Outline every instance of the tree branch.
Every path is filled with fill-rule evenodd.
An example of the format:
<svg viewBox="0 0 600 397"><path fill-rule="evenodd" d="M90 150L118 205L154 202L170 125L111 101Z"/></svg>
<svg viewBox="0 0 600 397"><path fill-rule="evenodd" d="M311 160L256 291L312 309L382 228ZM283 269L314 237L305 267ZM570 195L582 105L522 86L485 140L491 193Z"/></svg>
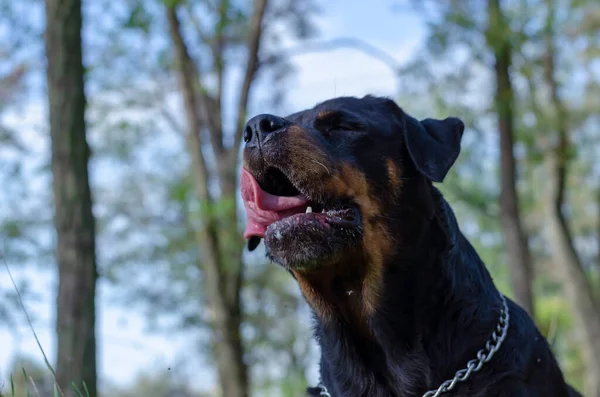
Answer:
<svg viewBox="0 0 600 397"><path fill-rule="evenodd" d="M195 63L189 52L181 31L181 26L177 12L177 5L172 7L167 7L170 30L173 43L174 43L177 59L180 64L180 71L184 72L186 76L186 82L189 86L181 91L186 91L193 96L193 112L198 121L199 126L206 126L211 136L211 143L214 154L217 158L221 155L223 147L220 133L221 129L220 124L215 117L215 100L209 95L208 91L203 85ZM201 128L198 128L198 135Z"/></svg>
<svg viewBox="0 0 600 397"><path fill-rule="evenodd" d="M167 14L172 39L178 61L178 74L183 95L188 124L187 144L192 158L192 165L193 183L199 198L205 209L202 215L203 226L197 231L196 236L197 241L202 250L202 259L201 263L206 276L206 286L209 299L215 308L213 321L215 329L229 336L216 344L221 353L227 355L220 364L227 362L233 365L240 364L236 360L239 338L237 334L239 323L235 323L240 306L232 308L227 299L227 291L230 286L230 282L223 273L222 262L224 256L219 244L218 222L215 221L213 213L214 207L214 201L209 194L208 181L209 176L202 150L202 144L200 136L201 124L200 118L197 113L197 92L193 89L195 73L186 47L181 35L179 22L174 7L167 7ZM236 372L236 379L241 379L240 384L230 385L227 381L222 386L226 389L239 387L244 390L246 384L244 368L237 366L228 370ZM220 368L220 375L224 376L224 369ZM241 395L236 392L229 395Z"/></svg>
<svg viewBox="0 0 600 397"><path fill-rule="evenodd" d="M207 203L211 203L212 199L209 193L208 185L209 177L200 139L200 134L202 127L201 118L197 111L200 109L199 99L194 88L199 84L196 71L195 66L189 54L181 33L179 20L177 16L175 7L167 7L167 13L171 36L175 49L178 71L179 80L184 103L188 127L188 143L190 148L194 170L195 185L200 199Z"/></svg>
<svg viewBox="0 0 600 397"><path fill-rule="evenodd" d="M211 46L213 57L213 66L217 76L217 93L215 101L215 106L214 117L217 118L218 128L218 136L213 137L218 139L222 142L223 137L222 124L222 113L221 111L223 99L224 71L225 70L224 51L226 44L225 33L225 29L229 22L228 19L228 12L230 8L230 4L229 0L221 0L218 5L218 13L217 24L214 29L215 33L214 40Z"/></svg>
<svg viewBox="0 0 600 397"><path fill-rule="evenodd" d="M203 228L198 234L199 245L203 248L204 265L210 292L210 298L217 307L219 313L225 313L227 306L220 292L223 284L219 265L221 256L213 218L209 210L213 208L213 200L209 191L209 174L202 149L202 144L200 136L202 126L198 113L198 98L195 90L193 89L196 75L195 68L191 61L181 34L175 7L167 7L167 14L172 40L174 44L178 65L178 72L181 90L183 97L188 126L187 143L192 162L192 168L193 184L199 199L207 210L203 215Z"/></svg>
<svg viewBox="0 0 600 397"><path fill-rule="evenodd" d="M218 27L214 29L217 32L214 37L208 35L203 31L201 23L195 13L191 3L187 3L185 9L187 15L196 31L199 40L205 44L210 48L213 58L214 68L217 73L217 93L215 98L211 97L205 89L200 93L204 98L207 108L205 116L207 117L206 124L209 124L209 135L211 140L211 144L216 157L218 157L223 151L223 136L221 114L222 93L224 65L223 62L223 55L224 41L219 39L219 34ZM226 19L228 7L228 0L219 4L219 25L223 24L222 31L227 23Z"/></svg>
<svg viewBox="0 0 600 397"><path fill-rule="evenodd" d="M246 118L249 95L255 76L259 66L258 58L262 34L262 23L267 5L267 0L255 0L253 12L250 22L248 44L248 56L244 78L239 98L239 102L237 108L237 120L235 126L234 142L230 154L231 158L229 166L233 167L237 166L238 154L241 144L244 123Z"/></svg>
<svg viewBox="0 0 600 397"><path fill-rule="evenodd" d="M160 114L162 115L166 122L176 134L181 136L185 136L185 128L180 125L171 112L163 106L160 110Z"/></svg>
<svg viewBox="0 0 600 397"><path fill-rule="evenodd" d="M558 141L554 151L554 167L553 171L555 174L556 186L553 186L553 195L554 203L557 211L562 211L562 206L564 202L568 160L567 160L569 145L567 133L567 113L558 92L558 85L555 74L555 62L556 52L554 40L554 34L552 30L554 25L554 15L550 12L546 25L544 39L546 47L546 53L544 57L544 78L550 89L551 99L555 112L555 118L558 137Z"/></svg>
<svg viewBox="0 0 600 397"><path fill-rule="evenodd" d="M599 268L600 266L600 187L597 187L596 197L597 217L597 221L596 240L597 252L596 263Z"/></svg>
<svg viewBox="0 0 600 397"><path fill-rule="evenodd" d="M330 40L303 44L297 47L284 50L282 56L287 57L291 57L304 54L318 52L328 52L338 49L347 48L359 51L380 61L388 66L392 70L394 74L399 74L402 68L401 64L389 53L365 41L351 37L340 37Z"/></svg>
<svg viewBox="0 0 600 397"><path fill-rule="evenodd" d="M558 269L562 272L561 276L565 281L563 285L565 293L573 305L574 312L583 332L585 356L587 371L588 395L597 395L600 388L598 377L600 373L600 347L597 342L600 337L600 321L598 305L593 290L587 278L579 255L575 248L568 221L562 210L565 194L565 185L567 174L569 142L567 136L568 121L566 108L559 95L559 84L555 75L556 50L554 29L556 24L555 18L557 11L553 1L547 1L548 14L544 31L545 54L543 66L544 81L550 89L550 100L553 107L553 114L558 140L556 146L546 151L545 160L549 175L546 182L547 186L547 192L545 199L548 213L549 233L552 248L559 264Z"/></svg>
<svg viewBox="0 0 600 397"><path fill-rule="evenodd" d="M531 255L528 242L528 237L522 225L518 194L516 189L517 169L514 154L515 127L514 122L515 118L514 111L516 102L510 72L512 65L513 48L508 35L509 30L506 18L500 4L500 0L488 0L488 26L485 32L486 41L489 47L493 52L495 60L494 68L496 83L496 90L494 98L498 126L500 146L500 205L501 221L514 290L517 300L529 314L533 316L533 296L531 288L533 274Z"/></svg>
<svg viewBox="0 0 600 397"><path fill-rule="evenodd" d="M6 103L8 103L12 96L18 84L21 82L26 70L24 65L19 65L19 66L5 75L0 77L0 108Z"/></svg>
<svg viewBox="0 0 600 397"><path fill-rule="evenodd" d="M181 6L184 6L189 18L192 25L196 31L196 35L197 35L201 42L203 42L208 45L210 45L213 39L203 31L202 25L194 11L192 2L186 2Z"/></svg>

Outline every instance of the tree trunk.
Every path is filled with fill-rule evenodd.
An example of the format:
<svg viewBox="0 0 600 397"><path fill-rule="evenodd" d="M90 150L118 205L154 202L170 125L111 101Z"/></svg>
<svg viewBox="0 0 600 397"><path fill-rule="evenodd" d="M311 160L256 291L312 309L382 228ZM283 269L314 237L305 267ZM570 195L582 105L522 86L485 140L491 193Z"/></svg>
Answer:
<svg viewBox="0 0 600 397"><path fill-rule="evenodd" d="M197 88L201 81L181 33L179 21L175 7L167 7L167 16L172 41L174 45L180 89L183 97L188 128L187 143L191 158L193 184L199 199L204 205L203 224L196 234L199 245L202 249L202 269L204 273L208 299L213 310L213 346L218 369L219 380L224 397L245 397L249 396L248 370L243 358L243 347L241 335L241 326L242 320L240 298L242 279L241 252L242 241L232 241L230 234L238 235L235 202L235 188L232 193L224 189L224 194L217 201L211 197L208 187L210 177L203 153L201 137L202 129L206 127L201 109L210 99L202 97ZM235 171L228 170L233 179L220 180L222 186L235 186ZM220 205L228 205L224 215L217 217L214 210ZM211 136L216 137L220 136L220 131L212 131Z"/></svg>
<svg viewBox="0 0 600 397"><path fill-rule="evenodd" d="M488 44L493 50L495 57L495 70L496 84L495 103L500 142L500 169L501 191L500 199L501 219L508 262L516 301L533 317L532 276L532 262L527 237L522 225L519 209L519 204L516 186L516 164L513 153L514 139L514 94L510 75L512 48L507 36L508 28L498 0L488 0L488 14L489 22L487 36Z"/></svg>
<svg viewBox="0 0 600 397"><path fill-rule="evenodd" d="M597 251L596 264L599 269L600 267L600 185L597 189L596 196L597 220L596 241Z"/></svg>
<svg viewBox="0 0 600 397"><path fill-rule="evenodd" d="M95 299L97 272L95 250L95 221L92 211L92 202L88 174L88 164L90 153L86 138L84 78L81 37L82 19L81 0L46 0L46 42L47 72L52 160L53 186L55 213L54 219L57 241L57 260L59 277L56 318L57 342L57 360L56 367L57 381L67 397L74 396L73 383L81 390L83 381L91 397L97 396L95 321Z"/></svg>
<svg viewBox="0 0 600 397"><path fill-rule="evenodd" d="M583 336L583 346L587 369L586 380L586 396L600 396L600 337L600 317L592 289L588 282L580 259L575 249L567 220L562 211L565 200L565 192L569 161L568 156L570 145L567 132L568 126L568 117L566 109L559 96L559 89L555 74L555 62L556 57L554 41L554 7L548 3L548 17L545 34L546 54L544 61L544 78L551 92L552 116L556 117L552 125L556 125L557 140L553 147L549 148L545 154L545 163L548 173L547 188L545 196L550 244L556 259L557 267L566 294L573 308L577 322Z"/></svg>
<svg viewBox="0 0 600 397"><path fill-rule="evenodd" d="M578 255L572 243L571 234L566 220L561 209L562 205L557 198L560 194L558 190L559 186L557 171L559 161L554 153L546 157L546 165L550 174L547 182L546 203L548 218L548 235L555 259L558 274L562 282L564 291L573 309L578 327L581 331L584 356L586 363L586 396L594 397L600 396L600 338L600 318L594 300L592 291L588 283Z"/></svg>

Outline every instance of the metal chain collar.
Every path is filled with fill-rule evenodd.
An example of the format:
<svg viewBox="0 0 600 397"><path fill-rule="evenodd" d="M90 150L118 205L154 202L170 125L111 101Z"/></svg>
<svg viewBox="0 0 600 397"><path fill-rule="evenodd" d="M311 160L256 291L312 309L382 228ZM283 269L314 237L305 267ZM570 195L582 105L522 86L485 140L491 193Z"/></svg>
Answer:
<svg viewBox="0 0 600 397"><path fill-rule="evenodd" d="M485 347L477 352L477 358L469 361L466 368L457 371L454 377L442 383L437 389L426 392L422 397L437 397L444 393L449 392L454 389L457 383L466 381L470 377L472 373L477 372L482 368L484 364L490 361L494 354L498 351L506 337L509 326L510 317L507 302L504 296L500 293L500 297L503 305L498 322L492 334L490 339L486 342ZM325 385L320 382L317 387L321 390L319 396L324 397L331 397Z"/></svg>

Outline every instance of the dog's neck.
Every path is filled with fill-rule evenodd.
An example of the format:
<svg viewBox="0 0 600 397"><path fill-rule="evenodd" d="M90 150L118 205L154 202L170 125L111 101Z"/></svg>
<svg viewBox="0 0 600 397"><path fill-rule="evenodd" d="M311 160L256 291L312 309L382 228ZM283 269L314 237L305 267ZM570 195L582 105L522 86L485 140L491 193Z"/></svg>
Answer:
<svg viewBox="0 0 600 397"><path fill-rule="evenodd" d="M347 316L353 309L340 304L341 296L335 304L340 316L324 319L316 315L315 335L322 350L321 369L323 379L333 396L352 395L385 396L389 395L412 396L437 386L463 366L486 341L496 322L501 304L490 276L473 248L459 230L453 212L435 189L436 217L420 236L421 242L408 252L398 251L385 265L382 291L375 312L367 318ZM440 241L439 232L448 244L432 250L432 241ZM451 322L455 325L450 330L443 327ZM468 338L472 343L455 343Z"/></svg>

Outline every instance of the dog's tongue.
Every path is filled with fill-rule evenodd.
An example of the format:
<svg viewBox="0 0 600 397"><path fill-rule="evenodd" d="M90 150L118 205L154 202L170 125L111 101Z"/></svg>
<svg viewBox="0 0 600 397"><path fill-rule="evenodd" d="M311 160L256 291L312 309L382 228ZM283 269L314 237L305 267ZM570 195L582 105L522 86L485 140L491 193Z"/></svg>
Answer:
<svg viewBox="0 0 600 397"><path fill-rule="evenodd" d="M271 195L263 190L259 185L255 178L244 168L242 168L240 185L242 198L247 212L247 223L243 238L248 238L252 236L264 237L267 228L270 224L297 213L304 212L308 203L307 199L301 196L288 197Z"/></svg>

